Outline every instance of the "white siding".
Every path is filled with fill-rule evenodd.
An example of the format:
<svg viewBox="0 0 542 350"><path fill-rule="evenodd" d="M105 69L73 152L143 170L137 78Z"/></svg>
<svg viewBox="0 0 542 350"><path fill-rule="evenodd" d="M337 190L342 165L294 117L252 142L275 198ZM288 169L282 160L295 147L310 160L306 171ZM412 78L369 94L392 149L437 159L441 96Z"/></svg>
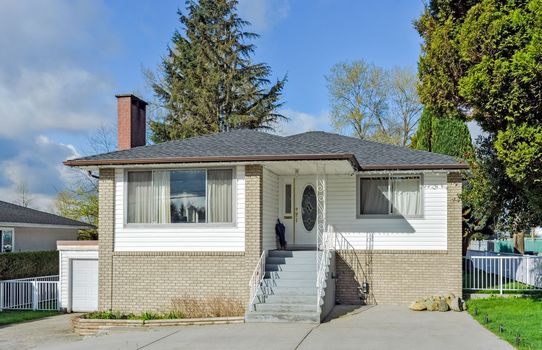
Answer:
<svg viewBox="0 0 542 350"><path fill-rule="evenodd" d="M59 250L59 261L60 265L59 269L60 289L60 306L62 309L66 309L70 311L70 276L70 259L98 259L98 250Z"/></svg>
<svg viewBox="0 0 542 350"><path fill-rule="evenodd" d="M278 194L279 190L278 183L278 176L272 172L264 168L263 179L263 231L263 250L276 249L275 225L279 214L278 207Z"/></svg>
<svg viewBox="0 0 542 350"><path fill-rule="evenodd" d="M116 251L245 251L245 171L244 166L237 166L235 183L236 197L235 209L236 215L234 224L184 224L162 225L149 225L145 227L137 227L124 224L125 204L125 186L124 171L116 168L115 227L114 247Z"/></svg>
<svg viewBox="0 0 542 350"><path fill-rule="evenodd" d="M378 250L447 250L447 179L446 174L424 174L423 179L423 200L424 218L403 218L393 217L356 219L356 176L338 175L328 175L327 180L327 211L328 223L334 225L337 231L342 232L357 249L365 249L368 233L372 233L374 238L373 249Z"/></svg>

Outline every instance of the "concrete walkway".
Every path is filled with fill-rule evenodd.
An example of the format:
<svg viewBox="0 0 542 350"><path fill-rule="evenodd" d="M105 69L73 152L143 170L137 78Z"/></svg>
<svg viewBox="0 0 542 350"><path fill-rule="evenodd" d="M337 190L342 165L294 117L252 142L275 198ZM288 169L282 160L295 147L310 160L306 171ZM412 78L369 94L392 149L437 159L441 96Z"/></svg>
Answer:
<svg viewBox="0 0 542 350"><path fill-rule="evenodd" d="M205 326L190 326L178 328L164 328L149 330L116 330L107 335L86 338L80 341L43 346L38 349L78 350L103 349L149 350L164 349L244 349L271 350L346 349L459 349L463 350L474 349L508 350L513 348L477 323L466 313L412 312L404 306L385 306L365 307L320 325L298 324L244 324ZM341 312L339 307L335 312Z"/></svg>
<svg viewBox="0 0 542 350"><path fill-rule="evenodd" d="M24 350L46 345L50 346L69 343L83 339L81 337L72 332L71 319L77 314L66 314L20 323L0 327L0 349L11 349Z"/></svg>

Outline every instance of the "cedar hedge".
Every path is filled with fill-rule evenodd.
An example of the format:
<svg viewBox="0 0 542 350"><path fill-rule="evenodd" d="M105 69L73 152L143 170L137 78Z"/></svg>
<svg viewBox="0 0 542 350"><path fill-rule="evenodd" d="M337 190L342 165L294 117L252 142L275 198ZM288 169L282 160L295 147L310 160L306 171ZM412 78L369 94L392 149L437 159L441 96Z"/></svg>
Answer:
<svg viewBox="0 0 542 350"><path fill-rule="evenodd" d="M0 253L0 280L4 280L42 276L55 275L59 275L59 256L57 251L41 251L37 252L26 252Z"/></svg>

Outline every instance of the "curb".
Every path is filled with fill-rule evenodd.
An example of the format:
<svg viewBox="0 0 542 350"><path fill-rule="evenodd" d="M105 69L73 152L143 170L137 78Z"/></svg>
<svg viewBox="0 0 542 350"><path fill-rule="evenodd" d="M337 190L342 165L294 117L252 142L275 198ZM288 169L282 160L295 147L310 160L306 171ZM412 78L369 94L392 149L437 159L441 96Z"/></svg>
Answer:
<svg viewBox="0 0 542 350"><path fill-rule="evenodd" d="M104 330L108 330L114 328L150 328L168 326L208 325L229 324L244 323L244 319L243 315L238 317L226 317L204 318L172 319L140 320L104 319L86 319L79 317L74 317L72 322L73 330L76 333L80 335L94 335Z"/></svg>

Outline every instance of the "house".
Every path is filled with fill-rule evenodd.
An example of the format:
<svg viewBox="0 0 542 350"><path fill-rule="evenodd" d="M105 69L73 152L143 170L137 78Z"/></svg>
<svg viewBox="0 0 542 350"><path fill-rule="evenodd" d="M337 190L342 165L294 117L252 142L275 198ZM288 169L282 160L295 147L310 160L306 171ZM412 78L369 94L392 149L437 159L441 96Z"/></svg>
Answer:
<svg viewBox="0 0 542 350"><path fill-rule="evenodd" d="M4 253L9 252L43 251L56 250L56 244L57 240L72 240L77 239L79 230L89 229L94 227L88 224L63 217L6 202L0 200L0 231L1 241L0 252Z"/></svg>
<svg viewBox="0 0 542 350"><path fill-rule="evenodd" d="M132 95L118 95L118 151L66 161L66 165L98 173L100 199L98 309L135 312L168 310L176 298L196 296L202 298L220 297L234 299L247 305L247 321L297 320L319 322L333 303L405 303L422 296L448 292L461 296L461 178L460 171L467 166L448 156L367 141L325 132L307 132L285 137L255 130L238 130L145 146L145 102ZM285 224L288 251L278 251L275 230L277 219Z"/></svg>

